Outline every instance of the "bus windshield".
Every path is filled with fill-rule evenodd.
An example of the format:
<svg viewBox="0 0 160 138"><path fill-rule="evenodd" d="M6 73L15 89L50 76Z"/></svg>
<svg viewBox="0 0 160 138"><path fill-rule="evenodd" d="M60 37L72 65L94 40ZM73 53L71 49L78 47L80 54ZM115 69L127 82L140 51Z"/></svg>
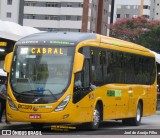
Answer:
<svg viewBox="0 0 160 138"><path fill-rule="evenodd" d="M34 47L26 47L18 46L15 51L14 58L13 56L13 61L11 73L11 84L13 91L15 95L24 95L20 98L23 99L22 97L28 96L41 97L39 96L47 97L51 97L49 101L41 102L44 103L53 102L53 101L58 99L67 88L69 84L71 76L71 71L73 56L73 47L42 47L38 46Z"/></svg>

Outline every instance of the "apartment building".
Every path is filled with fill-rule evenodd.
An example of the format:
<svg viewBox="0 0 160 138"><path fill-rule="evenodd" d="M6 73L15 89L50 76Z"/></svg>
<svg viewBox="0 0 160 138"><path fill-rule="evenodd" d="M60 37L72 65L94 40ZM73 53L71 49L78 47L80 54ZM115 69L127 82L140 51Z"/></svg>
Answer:
<svg viewBox="0 0 160 138"><path fill-rule="evenodd" d="M154 15L154 19L159 20L160 20L160 0L153 0L154 2L154 6L153 11Z"/></svg>
<svg viewBox="0 0 160 138"><path fill-rule="evenodd" d="M149 19L154 19L154 9L153 11L155 4L154 0L136 0L132 1L128 0L114 0L114 7L113 22L116 22L114 21L119 20L125 18L130 18L139 16L143 16Z"/></svg>
<svg viewBox="0 0 160 138"><path fill-rule="evenodd" d="M21 7L20 6L21 0L0 0L0 19L4 21L10 21L18 23L19 22L20 10Z"/></svg>
<svg viewBox="0 0 160 138"><path fill-rule="evenodd" d="M13 21L14 22L21 24L21 25L34 27L43 31L61 31L90 32L95 32L97 33L106 35L107 33L107 27L110 22L111 4L111 0L4 0L0 0L0 16L1 20Z"/></svg>

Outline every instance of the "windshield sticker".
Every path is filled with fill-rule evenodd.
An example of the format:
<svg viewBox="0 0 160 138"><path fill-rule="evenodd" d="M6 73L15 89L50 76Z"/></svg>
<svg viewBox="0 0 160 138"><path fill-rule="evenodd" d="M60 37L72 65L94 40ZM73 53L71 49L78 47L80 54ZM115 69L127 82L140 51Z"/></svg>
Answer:
<svg viewBox="0 0 160 138"><path fill-rule="evenodd" d="M40 108L44 108L51 109L53 107L51 106L36 106L34 107Z"/></svg>
<svg viewBox="0 0 160 138"><path fill-rule="evenodd" d="M122 96L121 90L107 90L107 96L120 97Z"/></svg>

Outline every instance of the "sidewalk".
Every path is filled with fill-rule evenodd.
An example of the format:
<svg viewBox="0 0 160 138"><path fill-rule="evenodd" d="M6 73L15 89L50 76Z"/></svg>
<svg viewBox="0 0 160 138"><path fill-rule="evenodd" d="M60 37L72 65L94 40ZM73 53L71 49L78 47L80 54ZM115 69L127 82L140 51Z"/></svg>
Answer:
<svg viewBox="0 0 160 138"><path fill-rule="evenodd" d="M25 128L26 126L30 126L30 123L26 122L12 122L9 124L5 123L5 121L2 122L4 123L0 123L0 129L10 126L10 128L14 129L16 126L24 128L23 127Z"/></svg>

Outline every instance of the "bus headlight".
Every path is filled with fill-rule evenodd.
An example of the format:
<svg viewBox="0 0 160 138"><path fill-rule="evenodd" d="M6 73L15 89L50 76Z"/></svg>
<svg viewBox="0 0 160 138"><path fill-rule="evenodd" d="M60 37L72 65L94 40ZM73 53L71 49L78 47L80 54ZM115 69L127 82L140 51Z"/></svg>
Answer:
<svg viewBox="0 0 160 138"><path fill-rule="evenodd" d="M55 109L54 111L59 111L64 110L64 109L67 105L70 99L71 95L68 95Z"/></svg>
<svg viewBox="0 0 160 138"><path fill-rule="evenodd" d="M7 97L10 108L14 110L18 110L18 109L15 105L12 100L8 95Z"/></svg>

